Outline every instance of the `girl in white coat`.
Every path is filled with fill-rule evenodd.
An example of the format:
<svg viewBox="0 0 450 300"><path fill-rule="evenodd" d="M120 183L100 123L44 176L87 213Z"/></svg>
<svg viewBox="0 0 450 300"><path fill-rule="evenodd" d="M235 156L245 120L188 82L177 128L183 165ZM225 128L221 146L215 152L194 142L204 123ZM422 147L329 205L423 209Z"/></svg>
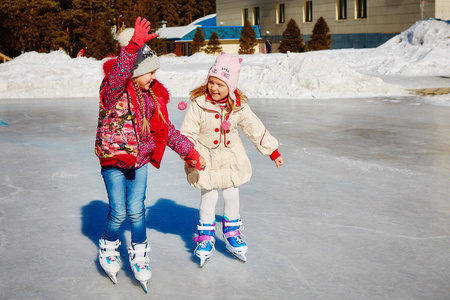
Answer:
<svg viewBox="0 0 450 300"><path fill-rule="evenodd" d="M261 121L251 110L247 103L247 98L237 87L241 63L242 59L228 54L222 53L211 68L203 85L190 92L192 101L188 109L180 131L194 143L195 148L206 161L206 168L203 172L186 164L187 181L193 186L201 189L200 218L198 226L198 236L193 239L198 243L194 254L199 257L201 267L211 255L214 249L215 235L215 208L219 195L219 189L221 189L224 201L223 232L227 250L241 261L246 262L245 254L248 249L246 244L242 239L239 229L242 223L239 211L239 186L250 180L252 173L250 162L247 156L238 132L238 125L242 128L243 132L253 143L260 153L271 158L275 163L278 169L283 163L283 159L278 151L278 141L270 134ZM186 102L180 102L179 109L186 109Z"/></svg>

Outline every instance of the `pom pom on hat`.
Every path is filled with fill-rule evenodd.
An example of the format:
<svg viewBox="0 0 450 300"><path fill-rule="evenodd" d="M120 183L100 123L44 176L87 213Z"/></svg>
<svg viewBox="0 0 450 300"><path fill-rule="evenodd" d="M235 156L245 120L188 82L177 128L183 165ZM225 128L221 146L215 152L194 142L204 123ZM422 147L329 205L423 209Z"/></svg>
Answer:
<svg viewBox="0 0 450 300"><path fill-rule="evenodd" d="M127 46L129 42L132 37L134 32L134 28L125 28L117 37L117 39L121 47Z"/></svg>

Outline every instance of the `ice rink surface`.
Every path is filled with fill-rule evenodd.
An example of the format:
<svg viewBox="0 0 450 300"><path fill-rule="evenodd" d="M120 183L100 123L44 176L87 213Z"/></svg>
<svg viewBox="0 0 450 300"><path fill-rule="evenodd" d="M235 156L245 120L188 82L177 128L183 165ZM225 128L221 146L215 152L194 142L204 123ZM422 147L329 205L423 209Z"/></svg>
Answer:
<svg viewBox="0 0 450 300"><path fill-rule="evenodd" d="M240 188L242 218L248 247L247 264L240 263L226 252L220 227L214 255L201 269L193 253L200 192L186 183L182 160L167 147L160 171L150 167L147 197L147 235L152 248L151 265L153 276L148 285L149 294L144 293L130 271L126 250L130 242L129 222L124 224L120 251L124 264L116 286L102 273L97 260L97 242L105 225L108 203L98 161L93 152L98 110L98 99L1 99L0 104L0 274L0 299L322 299L450 299L450 107L427 104L419 98L392 98L307 100L257 99L250 102L252 108L279 141L285 164L280 170L267 158L258 153L244 135L243 140L253 167L253 179ZM179 129L185 112L176 110L177 98L168 106L171 120ZM220 199L216 212L220 223L223 203Z"/></svg>

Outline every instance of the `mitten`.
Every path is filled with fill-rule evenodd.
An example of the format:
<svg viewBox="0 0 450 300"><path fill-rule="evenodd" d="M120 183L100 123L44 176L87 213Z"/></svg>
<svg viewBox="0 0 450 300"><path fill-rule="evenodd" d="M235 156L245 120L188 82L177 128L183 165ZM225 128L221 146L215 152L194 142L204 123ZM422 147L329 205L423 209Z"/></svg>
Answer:
<svg viewBox="0 0 450 300"><path fill-rule="evenodd" d="M151 30L150 22L145 19L146 18L142 19L139 16L136 20L135 24L134 33L127 46L127 52L131 53L132 54L136 53L145 43L146 42L158 36L154 32L153 34L149 34L150 28Z"/></svg>
<svg viewBox="0 0 450 300"><path fill-rule="evenodd" d="M201 170L200 159L200 155L196 149L195 151L194 147L184 159L190 167L195 167L197 170ZM192 161L195 161L196 163L195 165L191 165Z"/></svg>

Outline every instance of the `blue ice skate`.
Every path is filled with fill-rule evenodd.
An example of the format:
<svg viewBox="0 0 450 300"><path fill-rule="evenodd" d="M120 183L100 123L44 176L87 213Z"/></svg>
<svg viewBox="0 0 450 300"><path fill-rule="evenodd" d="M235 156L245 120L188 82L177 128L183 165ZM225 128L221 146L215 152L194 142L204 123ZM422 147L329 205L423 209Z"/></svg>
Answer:
<svg viewBox="0 0 450 300"><path fill-rule="evenodd" d="M223 220L223 235L226 245L226 249L234 256L241 261L245 263L247 259L245 255L248 250L246 243L242 240L241 235L240 228L242 224L241 219L229 220L229 218L224 215Z"/></svg>
<svg viewBox="0 0 450 300"><path fill-rule="evenodd" d="M214 250L215 236L215 221L211 224L203 224L200 220L197 226L198 236L194 237L194 241L198 243L194 251L195 255L200 258L200 267L202 267L206 261L206 260L210 258Z"/></svg>

